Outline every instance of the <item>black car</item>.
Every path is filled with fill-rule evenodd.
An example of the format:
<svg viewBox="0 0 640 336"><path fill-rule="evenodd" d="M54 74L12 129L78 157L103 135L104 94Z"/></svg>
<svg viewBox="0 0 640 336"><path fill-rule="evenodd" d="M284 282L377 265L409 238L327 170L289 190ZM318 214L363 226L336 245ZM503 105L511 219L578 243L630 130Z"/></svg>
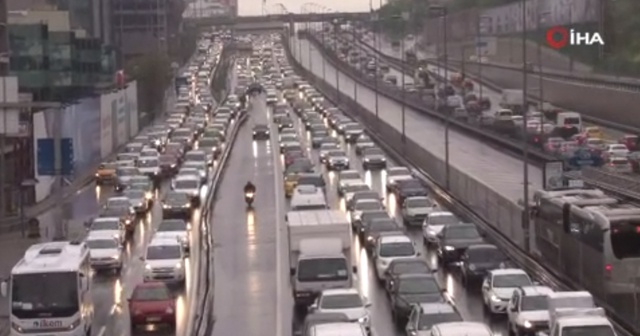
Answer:
<svg viewBox="0 0 640 336"><path fill-rule="evenodd" d="M364 229L362 234L364 242L364 246L369 250L374 247L375 242L382 232L402 232L401 228L393 219L387 218L373 219Z"/></svg>
<svg viewBox="0 0 640 336"><path fill-rule="evenodd" d="M385 273L385 278L383 279L384 287L387 291L391 291L390 285L392 280L398 276L404 274L429 274L436 271L435 269L432 270L427 261L423 258L415 257L417 258L408 258L398 259L392 260L387 269Z"/></svg>
<svg viewBox="0 0 640 336"><path fill-rule="evenodd" d="M269 140L270 138L270 134L269 127L266 125L255 125L253 128L253 139L256 140Z"/></svg>
<svg viewBox="0 0 640 336"><path fill-rule="evenodd" d="M278 120L278 130L281 131L286 128L293 128L293 120L289 117L283 117Z"/></svg>
<svg viewBox="0 0 640 336"><path fill-rule="evenodd" d="M437 249L438 259L443 265L460 261L460 259L465 250L470 246L483 243L485 241L474 224L460 223L462 224L453 224L445 225L441 232L439 233L439 237Z"/></svg>
<svg viewBox="0 0 640 336"><path fill-rule="evenodd" d="M401 180L397 181L394 187L394 191L398 204L403 204L404 200L409 197L420 196L428 196L428 191L421 181L417 179L413 178L411 179Z"/></svg>
<svg viewBox="0 0 640 336"><path fill-rule="evenodd" d="M407 336L417 335L430 331L433 326L437 324L443 323L462 322L463 320L460 314L452 304L448 303L444 303L438 304L429 303L425 304L414 305L413 310L406 325L405 330Z"/></svg>
<svg viewBox="0 0 640 336"><path fill-rule="evenodd" d="M379 169L385 169L387 165L386 158L383 151L379 148L375 147L370 147L362 150L362 166L364 170Z"/></svg>
<svg viewBox="0 0 640 336"><path fill-rule="evenodd" d="M192 214L193 206L190 199L187 194L181 192L173 191L169 191L165 196L162 202L162 208L163 218L182 218L189 219Z"/></svg>
<svg viewBox="0 0 640 336"><path fill-rule="evenodd" d="M363 211L360 217L359 225L353 227L359 235L360 234L362 239L364 239L364 232L365 228L369 226L374 220L379 219L391 219L391 218L386 210L374 210L370 211Z"/></svg>
<svg viewBox="0 0 640 336"><path fill-rule="evenodd" d="M477 244L468 247L461 257L461 263L460 270L463 283L467 284L471 281L480 281L486 276L489 271L500 268L506 268L511 267L510 263L506 255L494 245L490 244Z"/></svg>
<svg viewBox="0 0 640 336"><path fill-rule="evenodd" d="M390 298L393 321L400 326L405 325L414 304L429 303L446 302L443 291L439 286L433 274L401 274L394 278L390 283L388 294Z"/></svg>

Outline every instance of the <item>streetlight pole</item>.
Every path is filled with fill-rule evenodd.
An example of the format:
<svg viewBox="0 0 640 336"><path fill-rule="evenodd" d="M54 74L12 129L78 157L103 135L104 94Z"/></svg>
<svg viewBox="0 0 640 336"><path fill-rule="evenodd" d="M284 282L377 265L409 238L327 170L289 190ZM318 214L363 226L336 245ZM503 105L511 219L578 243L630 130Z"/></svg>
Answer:
<svg viewBox="0 0 640 336"><path fill-rule="evenodd" d="M401 93L401 98L402 104L401 103L402 122L402 142L405 143L406 141L406 121L405 116L406 112L405 101L405 73L404 69L406 68L405 65L404 41L405 40L404 35L404 28L401 40L401 65L402 63L401 72L401 86L402 84Z"/></svg>
<svg viewBox="0 0 640 336"><path fill-rule="evenodd" d="M321 22L321 27L322 33L321 31L322 45L325 46L326 46L325 37L325 21ZM326 61L325 57L322 57L322 75L323 81L326 81Z"/></svg>
<svg viewBox="0 0 640 336"><path fill-rule="evenodd" d="M336 102L338 106L340 103L340 96L341 98L340 89L340 81L339 72L337 68L335 69L336 85L336 89L337 91ZM339 27L337 21L334 21L332 27L334 31L334 41L336 50L337 52L338 44L338 31Z"/></svg>
<svg viewBox="0 0 640 336"><path fill-rule="evenodd" d="M525 251L529 251L530 247L529 239L530 233L529 188L529 161L528 154L529 148L528 141L522 141L523 159L523 195L524 213L522 226L524 230L524 235ZM522 60L523 80L522 84L523 90L523 127L522 132L526 135L528 120L528 93L527 95L528 86L527 69L528 71L526 50L527 34L527 28L526 21L527 17L526 4L526 0L521 0L522 12Z"/></svg>
<svg viewBox="0 0 640 336"><path fill-rule="evenodd" d="M379 108L378 85L379 63L379 53L375 52L375 65L376 69L374 79L374 85L375 105L376 127L377 129L379 126ZM378 44L378 36L377 32L379 25L379 18L377 15L374 21L376 24L376 29L374 29L374 47L379 51ZM372 14L373 17L373 8L371 8Z"/></svg>
<svg viewBox="0 0 640 336"><path fill-rule="evenodd" d="M358 88L357 90L358 85L356 81L353 81L353 98L356 103L358 102ZM357 45L356 32L356 30L354 26L351 27L352 37L352 42L354 46Z"/></svg>

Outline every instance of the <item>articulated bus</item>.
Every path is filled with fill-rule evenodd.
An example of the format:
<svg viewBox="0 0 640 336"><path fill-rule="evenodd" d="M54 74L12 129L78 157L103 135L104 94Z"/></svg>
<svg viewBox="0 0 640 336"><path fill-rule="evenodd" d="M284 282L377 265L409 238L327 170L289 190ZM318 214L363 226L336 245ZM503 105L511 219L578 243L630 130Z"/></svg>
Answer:
<svg viewBox="0 0 640 336"><path fill-rule="evenodd" d="M72 336L90 336L94 312L93 296L91 292L92 276L89 249L84 243L66 242L49 242L32 245L25 253L23 258L16 264L12 270L10 282L2 282L2 295L8 296L12 336L41 335Z"/></svg>
<svg viewBox="0 0 640 336"><path fill-rule="evenodd" d="M624 307L625 309L615 309L623 314L634 314L636 304L631 301L640 291L640 235L640 209L635 205L622 202L596 189L574 189L555 191L537 191L534 196L534 221L536 246L545 263L553 267L560 273L568 276L594 295L616 307Z"/></svg>

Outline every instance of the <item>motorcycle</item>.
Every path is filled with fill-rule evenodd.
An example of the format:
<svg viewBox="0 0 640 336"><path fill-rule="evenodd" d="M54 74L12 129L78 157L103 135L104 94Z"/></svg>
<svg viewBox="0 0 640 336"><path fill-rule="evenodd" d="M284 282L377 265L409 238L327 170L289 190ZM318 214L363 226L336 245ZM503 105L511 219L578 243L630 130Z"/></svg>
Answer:
<svg viewBox="0 0 640 336"><path fill-rule="evenodd" d="M246 202L248 207L252 207L252 204L254 200L255 196L255 192L251 191L249 191L245 193L245 202Z"/></svg>

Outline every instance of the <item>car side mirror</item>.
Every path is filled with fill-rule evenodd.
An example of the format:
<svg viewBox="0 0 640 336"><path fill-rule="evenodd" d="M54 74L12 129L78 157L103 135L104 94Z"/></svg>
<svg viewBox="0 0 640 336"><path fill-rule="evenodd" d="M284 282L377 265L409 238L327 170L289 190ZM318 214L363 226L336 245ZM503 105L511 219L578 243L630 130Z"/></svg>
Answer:
<svg viewBox="0 0 640 336"><path fill-rule="evenodd" d="M145 257L144 256L140 256L139 259L141 261L145 261Z"/></svg>
<svg viewBox="0 0 640 336"><path fill-rule="evenodd" d="M541 285L542 284L538 281L533 281L533 284L537 286Z"/></svg>
<svg viewBox="0 0 640 336"><path fill-rule="evenodd" d="M290 268L290 276L295 276L296 272L296 269L294 268Z"/></svg>
<svg viewBox="0 0 640 336"><path fill-rule="evenodd" d="M284 219L286 220L284 221L288 221L288 215L285 215Z"/></svg>
<svg viewBox="0 0 640 336"><path fill-rule="evenodd" d="M354 274L357 274L358 271L357 266L354 266L353 265L352 270Z"/></svg>

